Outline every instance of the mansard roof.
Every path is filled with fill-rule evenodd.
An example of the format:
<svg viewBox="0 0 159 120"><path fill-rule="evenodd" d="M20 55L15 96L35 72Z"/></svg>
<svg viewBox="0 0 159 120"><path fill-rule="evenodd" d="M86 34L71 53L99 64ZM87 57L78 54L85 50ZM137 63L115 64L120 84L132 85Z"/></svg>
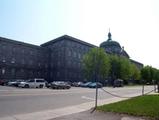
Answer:
<svg viewBox="0 0 159 120"><path fill-rule="evenodd" d="M64 35L62 36L47 42L43 44L41 44L42 47L47 46L56 42L59 41L66 39L69 40L83 44L91 47L98 47L94 45L83 41L79 39L72 37L68 35Z"/></svg>
<svg viewBox="0 0 159 120"><path fill-rule="evenodd" d="M37 49L41 48L43 47L39 46L27 43L18 41L16 40L6 38L2 37L0 37L0 41L1 41L13 44L20 45L28 47L36 48Z"/></svg>
<svg viewBox="0 0 159 120"><path fill-rule="evenodd" d="M138 64L142 66L145 66L143 64L139 62L132 59L129 60L132 61L134 63Z"/></svg>

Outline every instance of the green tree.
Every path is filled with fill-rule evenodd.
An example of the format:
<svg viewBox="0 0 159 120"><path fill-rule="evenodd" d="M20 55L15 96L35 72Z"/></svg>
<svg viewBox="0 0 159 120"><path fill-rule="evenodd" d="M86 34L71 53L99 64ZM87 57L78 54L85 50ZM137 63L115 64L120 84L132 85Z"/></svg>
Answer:
<svg viewBox="0 0 159 120"><path fill-rule="evenodd" d="M136 65L132 63L131 66L130 70L131 68L131 78L134 80L139 80L141 77L141 73L139 69Z"/></svg>
<svg viewBox="0 0 159 120"><path fill-rule="evenodd" d="M124 57L115 55L110 55L110 60L111 66L110 75L113 80L120 78L120 79L127 80L131 77L131 64L130 60Z"/></svg>
<svg viewBox="0 0 159 120"><path fill-rule="evenodd" d="M151 83L152 81L152 67L150 66L145 66L145 67L141 69L141 75L143 80L147 83Z"/></svg>
<svg viewBox="0 0 159 120"><path fill-rule="evenodd" d="M158 83L159 81L159 70L157 69L155 69L154 81L155 79Z"/></svg>
<svg viewBox="0 0 159 120"><path fill-rule="evenodd" d="M111 64L110 75L109 76L114 80L118 78L120 78L120 64L119 57L116 55L109 55L110 63Z"/></svg>
<svg viewBox="0 0 159 120"><path fill-rule="evenodd" d="M120 57L120 78L124 80L126 80L130 79L131 75L131 64L130 60L124 57Z"/></svg>
<svg viewBox="0 0 159 120"><path fill-rule="evenodd" d="M92 48L88 53L84 55L83 59L82 63L83 61L83 68L85 75L85 76L88 80L92 80L97 79L97 77L101 79L105 79L106 78L108 74L110 69L110 65L108 56L105 52L104 49L100 48Z"/></svg>

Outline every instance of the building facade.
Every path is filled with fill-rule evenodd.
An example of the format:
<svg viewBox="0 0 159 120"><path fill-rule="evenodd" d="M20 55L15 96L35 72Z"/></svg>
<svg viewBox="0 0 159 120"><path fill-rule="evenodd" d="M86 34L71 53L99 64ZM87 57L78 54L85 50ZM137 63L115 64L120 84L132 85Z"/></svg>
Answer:
<svg viewBox="0 0 159 120"><path fill-rule="evenodd" d="M72 37L67 35L65 35L45 43L39 46L34 45L21 42L4 38L0 37L0 79L22 79L39 78L43 78L50 82L53 81L81 81L85 80L82 70L82 59L83 55L87 53L90 49L97 46L91 44ZM120 45L118 42L114 41L111 40L111 33L109 33L108 36L108 40L102 43L101 42L100 48L101 47L105 49L107 53L112 54L119 54L128 58L129 58L129 56L126 52ZM143 64L133 60L130 60L133 62L141 68L143 67Z"/></svg>
<svg viewBox="0 0 159 120"><path fill-rule="evenodd" d="M48 74L48 51L47 49L42 47L24 43L8 39L0 37L0 79L24 79L35 78L39 78L43 77L47 78Z"/></svg>
<svg viewBox="0 0 159 120"><path fill-rule="evenodd" d="M81 62L83 55L89 51L92 47L97 47L93 45L80 40L69 36L67 35L65 35L56 39L43 44L41 46L45 48L49 49L50 53L50 59L49 63L50 69L50 80L52 81L56 81L60 80L65 81L72 81L70 82L77 81L83 81L84 79L84 77L82 71L82 66Z"/></svg>

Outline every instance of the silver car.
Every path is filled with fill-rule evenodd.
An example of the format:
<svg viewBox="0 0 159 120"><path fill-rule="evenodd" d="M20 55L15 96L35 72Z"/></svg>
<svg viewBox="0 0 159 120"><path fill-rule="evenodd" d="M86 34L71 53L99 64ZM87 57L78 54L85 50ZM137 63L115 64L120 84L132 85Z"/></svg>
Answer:
<svg viewBox="0 0 159 120"><path fill-rule="evenodd" d="M19 87L26 88L44 88L46 84L46 81L44 79L34 78L36 79L31 79L25 82L21 82L19 85Z"/></svg>

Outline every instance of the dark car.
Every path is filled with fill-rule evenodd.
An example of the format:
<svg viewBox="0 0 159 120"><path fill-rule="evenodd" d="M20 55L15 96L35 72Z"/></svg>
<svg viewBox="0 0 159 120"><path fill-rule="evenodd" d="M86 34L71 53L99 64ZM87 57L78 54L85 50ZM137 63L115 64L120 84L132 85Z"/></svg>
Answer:
<svg viewBox="0 0 159 120"><path fill-rule="evenodd" d="M0 85L3 85L1 86L5 85L5 81L4 80L0 80Z"/></svg>
<svg viewBox="0 0 159 120"><path fill-rule="evenodd" d="M122 79L118 79L114 81L114 87L123 87L124 85L124 81Z"/></svg>
<svg viewBox="0 0 159 120"><path fill-rule="evenodd" d="M98 88L102 88L103 86L101 83L97 82L98 83L94 82L88 85L89 88L96 88L97 85Z"/></svg>
<svg viewBox="0 0 159 120"><path fill-rule="evenodd" d="M46 87L49 88L51 87L51 83L46 82Z"/></svg>
<svg viewBox="0 0 159 120"><path fill-rule="evenodd" d="M60 82L52 82L51 84L51 88L54 89L70 89L72 87L66 82L58 81Z"/></svg>

